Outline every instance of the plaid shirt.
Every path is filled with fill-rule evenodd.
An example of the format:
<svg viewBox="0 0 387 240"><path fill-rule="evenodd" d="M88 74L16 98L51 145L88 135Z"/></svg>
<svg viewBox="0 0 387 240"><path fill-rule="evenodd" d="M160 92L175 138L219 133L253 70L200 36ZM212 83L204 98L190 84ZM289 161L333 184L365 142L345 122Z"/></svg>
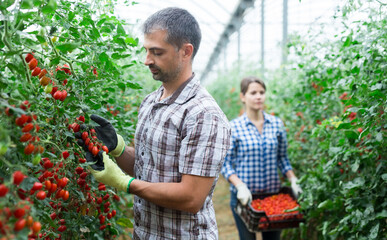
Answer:
<svg viewBox="0 0 387 240"><path fill-rule="evenodd" d="M292 169L287 156L287 141L283 123L280 119L264 112L264 122L262 135L258 130L254 124L249 120L246 113L230 122L232 134L231 146L225 159L221 173L227 180L232 174L236 174L247 186L252 193L275 192L279 191L280 185L280 181L277 166L283 174ZM236 194L236 188L231 183L230 190Z"/></svg>
<svg viewBox="0 0 387 240"><path fill-rule="evenodd" d="M146 97L140 106L139 115L135 138L135 164L134 169L136 178L142 180L150 182L180 182L183 174L185 174L216 178L201 210L197 214L161 207L134 195L134 239L210 239L218 239L218 232L212 200L213 191L217 181L226 153L230 146L231 131L227 119L214 100L205 89L201 87L198 80L193 79L194 75L183 84L173 95L160 101L163 90L162 86L157 90Z"/></svg>

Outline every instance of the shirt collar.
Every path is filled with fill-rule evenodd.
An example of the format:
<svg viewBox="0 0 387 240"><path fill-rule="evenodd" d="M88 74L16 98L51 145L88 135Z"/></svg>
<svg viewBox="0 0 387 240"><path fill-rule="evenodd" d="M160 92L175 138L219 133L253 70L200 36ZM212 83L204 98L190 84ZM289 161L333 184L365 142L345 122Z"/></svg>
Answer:
<svg viewBox="0 0 387 240"><path fill-rule="evenodd" d="M195 75L196 74L192 73L192 76L186 81L170 96L158 102L158 103L163 104L169 105L173 103L182 104L184 103L196 95L198 86L199 86L199 81L196 79L194 79ZM158 90L158 93L156 94L157 98L155 99L156 103L158 98L159 100L164 89L162 85Z"/></svg>
<svg viewBox="0 0 387 240"><path fill-rule="evenodd" d="M246 111L242 116L243 121L246 125L251 124L253 124L249 118L247 116ZM264 117L265 120L264 123L270 123L271 121L271 116L265 112L263 111L262 110Z"/></svg>

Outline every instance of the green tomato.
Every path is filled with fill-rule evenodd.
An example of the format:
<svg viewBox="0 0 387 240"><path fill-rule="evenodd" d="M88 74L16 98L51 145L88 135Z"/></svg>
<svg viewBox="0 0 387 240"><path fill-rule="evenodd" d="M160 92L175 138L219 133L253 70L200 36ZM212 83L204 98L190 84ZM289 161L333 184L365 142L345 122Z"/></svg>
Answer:
<svg viewBox="0 0 387 240"><path fill-rule="evenodd" d="M8 149L8 145L1 143L0 144L0 156L2 156L6 153Z"/></svg>
<svg viewBox="0 0 387 240"><path fill-rule="evenodd" d="M51 93L52 89L53 89L53 85L51 84L50 84L46 86L44 90L46 94L47 93Z"/></svg>
<svg viewBox="0 0 387 240"><path fill-rule="evenodd" d="M32 161L33 165L38 165L41 160L41 156L42 155L39 154L35 155Z"/></svg>

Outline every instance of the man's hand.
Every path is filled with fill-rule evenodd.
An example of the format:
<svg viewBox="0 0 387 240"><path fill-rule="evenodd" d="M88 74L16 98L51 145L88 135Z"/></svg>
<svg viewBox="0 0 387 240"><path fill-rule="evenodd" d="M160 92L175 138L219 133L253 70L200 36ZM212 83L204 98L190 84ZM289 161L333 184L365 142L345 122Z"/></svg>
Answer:
<svg viewBox="0 0 387 240"><path fill-rule="evenodd" d="M90 171L93 175L97 181L118 189L119 190L129 192L129 187L130 183L134 178L126 174L120 169L116 163L112 161L109 157L104 151L100 151L95 157L89 152L86 153L86 160L89 162L96 162L91 167ZM102 163L102 168L100 167Z"/></svg>
<svg viewBox="0 0 387 240"><path fill-rule="evenodd" d="M95 126L94 128L97 134L97 138L102 141L104 145L108 148L110 154L114 157L119 157L122 153L125 148L125 143L122 137L116 133L115 129L109 121L97 115L92 114L91 117L90 115L91 120L95 121L99 126ZM76 138L78 138L78 144L84 147L84 143L81 136L81 132L77 132L75 135ZM80 128L84 129L91 128L89 127L85 127L83 126Z"/></svg>
<svg viewBox="0 0 387 240"><path fill-rule="evenodd" d="M298 184L298 182L297 184L298 179L297 177L293 177L289 179L291 183L291 187L294 194L297 199L298 197L302 192L302 189L301 188Z"/></svg>
<svg viewBox="0 0 387 240"><path fill-rule="evenodd" d="M245 183L241 183L235 186L237 190L237 198L241 203L244 206L250 201L252 200L252 195L250 191Z"/></svg>

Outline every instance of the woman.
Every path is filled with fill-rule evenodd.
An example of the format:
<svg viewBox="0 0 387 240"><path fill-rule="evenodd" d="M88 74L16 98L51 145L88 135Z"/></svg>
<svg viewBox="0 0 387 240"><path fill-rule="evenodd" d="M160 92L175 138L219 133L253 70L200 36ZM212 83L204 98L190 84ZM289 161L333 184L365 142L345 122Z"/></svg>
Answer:
<svg viewBox="0 0 387 240"><path fill-rule="evenodd" d="M245 113L239 117L230 122L232 130L232 142L224 163L222 170L222 174L231 184L230 188L231 194L230 206L238 229L240 239L247 240L256 239L255 233L250 232L240 218L234 211L238 200L244 205L248 204L252 199L252 193L257 193L278 192L280 188L280 180L277 168L287 177L292 184L292 189L296 196L301 193L301 189L297 184L297 179L293 171L287 156L287 145L286 134L283 123L279 118L268 114L263 111L265 100L266 87L263 81L256 77L248 77L241 80L241 89L240 98L245 106ZM280 231L262 232L263 240L280 239Z"/></svg>

